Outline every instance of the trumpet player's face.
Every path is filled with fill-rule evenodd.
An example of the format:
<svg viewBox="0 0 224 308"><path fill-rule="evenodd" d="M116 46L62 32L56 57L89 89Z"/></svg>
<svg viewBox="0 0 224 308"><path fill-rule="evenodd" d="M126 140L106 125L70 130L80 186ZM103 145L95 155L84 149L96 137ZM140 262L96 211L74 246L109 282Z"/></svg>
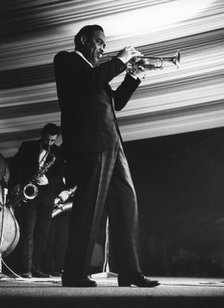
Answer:
<svg viewBox="0 0 224 308"><path fill-rule="evenodd" d="M47 150L51 148L54 143L55 145L55 143L57 139L58 135L50 135L49 133L45 133L42 138L41 140L41 144L43 149Z"/></svg>
<svg viewBox="0 0 224 308"><path fill-rule="evenodd" d="M85 48L83 53L86 58L93 66L96 65L99 60L102 56L104 52L106 45L106 38L104 32L100 31L101 30L96 30L91 37L87 38L85 38L85 43L84 41Z"/></svg>

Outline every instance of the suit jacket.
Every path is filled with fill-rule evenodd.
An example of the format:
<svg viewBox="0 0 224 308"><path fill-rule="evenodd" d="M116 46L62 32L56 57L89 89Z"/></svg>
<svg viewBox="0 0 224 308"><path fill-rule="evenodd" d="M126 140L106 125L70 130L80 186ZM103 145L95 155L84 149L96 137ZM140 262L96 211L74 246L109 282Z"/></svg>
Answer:
<svg viewBox="0 0 224 308"><path fill-rule="evenodd" d="M74 52L61 51L54 57L54 66L59 104L61 111L61 127L64 146L75 151L105 151L114 139L119 137L119 131L114 109L119 111L126 105L132 94L140 83L139 79L136 80L127 74L124 80L119 87L115 91L111 89L109 82L116 76L125 71L126 67L120 59L116 58L93 68L79 55Z"/></svg>
<svg viewBox="0 0 224 308"><path fill-rule="evenodd" d="M39 158L40 148L40 140L33 140L27 141L22 143L18 151L12 160L11 165L12 170L11 179L13 185L17 184L26 185L31 179L38 171L39 167L39 161L38 163ZM50 153L54 155L56 159L53 165L49 168L45 174L48 178L49 184L44 187L49 189L52 193L57 194L60 190L63 184L64 163L62 157L61 152L58 146L52 145ZM46 163L50 162L52 158L51 155L48 155L45 162Z"/></svg>

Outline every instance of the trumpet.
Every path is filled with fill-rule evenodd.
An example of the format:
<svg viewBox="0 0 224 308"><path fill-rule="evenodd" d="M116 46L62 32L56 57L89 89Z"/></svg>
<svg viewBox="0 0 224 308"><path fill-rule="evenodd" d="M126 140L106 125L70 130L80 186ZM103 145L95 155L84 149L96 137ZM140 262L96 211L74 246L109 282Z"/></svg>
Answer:
<svg viewBox="0 0 224 308"><path fill-rule="evenodd" d="M152 70L163 69L164 67L164 62L169 62L175 65L176 65L177 68L179 68L180 62L180 50L177 50L176 54L172 57L150 56L152 57L142 56L135 57L128 63L127 68L127 70L125 70L131 74L133 74L138 70L142 68L145 70Z"/></svg>

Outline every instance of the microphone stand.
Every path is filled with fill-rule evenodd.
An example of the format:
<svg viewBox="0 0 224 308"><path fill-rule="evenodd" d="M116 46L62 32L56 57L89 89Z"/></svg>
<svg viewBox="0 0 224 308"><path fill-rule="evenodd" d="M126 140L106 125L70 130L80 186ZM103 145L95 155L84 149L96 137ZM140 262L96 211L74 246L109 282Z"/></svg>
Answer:
<svg viewBox="0 0 224 308"><path fill-rule="evenodd" d="M7 192L8 191L0 182L0 211L2 212L1 219L2 220L0 226L1 224L0 237L0 279L4 279L8 278L8 276L2 273L2 245L3 241L4 225L4 220L5 208Z"/></svg>
<svg viewBox="0 0 224 308"><path fill-rule="evenodd" d="M91 275L92 278L106 278L117 277L117 274L112 272L110 272L109 265L109 220L107 216L106 227L106 235L105 246L104 261L103 268L103 272L94 274Z"/></svg>

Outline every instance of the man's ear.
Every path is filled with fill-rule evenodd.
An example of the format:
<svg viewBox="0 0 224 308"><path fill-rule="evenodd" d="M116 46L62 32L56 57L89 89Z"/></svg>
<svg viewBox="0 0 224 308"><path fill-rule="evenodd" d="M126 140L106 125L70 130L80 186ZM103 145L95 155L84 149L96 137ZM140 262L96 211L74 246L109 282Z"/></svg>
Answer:
<svg viewBox="0 0 224 308"><path fill-rule="evenodd" d="M82 45L85 45L87 40L87 37L84 35L83 34L80 38L80 41Z"/></svg>

